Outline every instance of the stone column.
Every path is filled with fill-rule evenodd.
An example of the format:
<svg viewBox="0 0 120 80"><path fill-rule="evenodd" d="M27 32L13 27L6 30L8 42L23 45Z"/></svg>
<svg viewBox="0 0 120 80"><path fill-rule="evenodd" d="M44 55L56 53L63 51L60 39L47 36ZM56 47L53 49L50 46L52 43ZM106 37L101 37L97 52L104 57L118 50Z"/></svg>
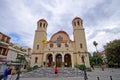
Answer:
<svg viewBox="0 0 120 80"><path fill-rule="evenodd" d="M62 53L62 62L64 62L64 55L66 54Z"/></svg>
<svg viewBox="0 0 120 80"><path fill-rule="evenodd" d="M46 61L46 58L47 54L45 54L47 53L43 54L43 61L47 62Z"/></svg>
<svg viewBox="0 0 120 80"><path fill-rule="evenodd" d="M72 67L74 67L74 60L73 62L74 58L73 60L73 54L71 53L70 52L71 56Z"/></svg>
<svg viewBox="0 0 120 80"><path fill-rule="evenodd" d="M52 56L53 54L53 62L55 62L55 53L53 52Z"/></svg>

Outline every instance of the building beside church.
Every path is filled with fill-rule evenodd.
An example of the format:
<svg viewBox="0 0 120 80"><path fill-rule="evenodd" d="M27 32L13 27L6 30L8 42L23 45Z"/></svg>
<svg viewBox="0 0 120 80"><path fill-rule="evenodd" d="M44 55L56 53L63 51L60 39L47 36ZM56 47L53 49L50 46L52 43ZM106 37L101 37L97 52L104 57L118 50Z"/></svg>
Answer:
<svg viewBox="0 0 120 80"><path fill-rule="evenodd" d="M34 65L42 66L44 65L43 62L46 62L49 68L50 66L51 68L53 61L57 67L62 67L63 64L63 62L65 67L73 67L77 64L84 64L84 62L87 67L90 67L88 51L87 50L86 40L85 35L83 24L83 20L81 18L77 17L73 19L72 24L73 28L73 32L74 40L71 40L69 36L65 31L61 30L55 33L51 36L50 40L47 40L47 30L48 24L46 20L44 19L40 19L37 23L37 30L35 32L34 40L33 49L31 57L31 66L36 66Z"/></svg>
<svg viewBox="0 0 120 80"><path fill-rule="evenodd" d="M7 57L9 49L8 47L9 47L10 40L11 38L10 37L6 35L1 32L0 33L0 65L2 62L6 62L7 61Z"/></svg>

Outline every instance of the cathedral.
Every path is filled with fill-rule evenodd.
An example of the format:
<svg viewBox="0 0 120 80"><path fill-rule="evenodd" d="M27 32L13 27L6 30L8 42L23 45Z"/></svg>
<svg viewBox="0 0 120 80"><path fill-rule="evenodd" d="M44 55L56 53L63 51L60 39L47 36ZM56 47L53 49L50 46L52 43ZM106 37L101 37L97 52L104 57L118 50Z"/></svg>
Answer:
<svg viewBox="0 0 120 80"><path fill-rule="evenodd" d="M47 67L52 67L54 62L54 66L61 67L64 65L64 67L75 67L76 64L83 64L87 66L88 67L90 67L89 58L89 54L88 54L86 41L84 28L83 25L83 20L81 18L77 17L72 20L73 32L73 34L74 40L71 40L68 34L63 30L61 30L55 33L51 36L50 40L47 40L47 30L48 24L46 20L44 19L40 19L37 23L37 28L35 32L33 47L33 50L31 56L31 66L35 66L36 65L40 67L41 66L45 66L43 65L47 64Z"/></svg>

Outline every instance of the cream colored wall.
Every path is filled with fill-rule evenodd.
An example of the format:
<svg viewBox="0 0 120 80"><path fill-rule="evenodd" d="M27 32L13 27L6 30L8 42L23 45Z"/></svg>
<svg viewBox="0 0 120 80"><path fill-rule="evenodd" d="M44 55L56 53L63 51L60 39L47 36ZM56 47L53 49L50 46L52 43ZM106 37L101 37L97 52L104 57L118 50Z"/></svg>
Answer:
<svg viewBox="0 0 120 80"><path fill-rule="evenodd" d="M89 55L88 53L87 56L85 59L85 63L87 67L90 67Z"/></svg>
<svg viewBox="0 0 120 80"><path fill-rule="evenodd" d="M38 53L43 52L43 45L42 40L46 40L46 33L44 32L45 33L37 31L36 30L35 36L33 49L33 53ZM39 49L37 49L37 45L39 45Z"/></svg>
<svg viewBox="0 0 120 80"><path fill-rule="evenodd" d="M43 59L42 61L43 57L41 54L32 54L31 57L31 65L32 67L36 65L38 65L40 68L43 64ZM38 57L37 63L35 63L35 57Z"/></svg>
<svg viewBox="0 0 120 80"><path fill-rule="evenodd" d="M76 31L75 29L74 33L76 44L75 44L78 51L84 52L87 51L86 41L85 34L84 30ZM84 48L80 48L80 43L82 43L83 47Z"/></svg>

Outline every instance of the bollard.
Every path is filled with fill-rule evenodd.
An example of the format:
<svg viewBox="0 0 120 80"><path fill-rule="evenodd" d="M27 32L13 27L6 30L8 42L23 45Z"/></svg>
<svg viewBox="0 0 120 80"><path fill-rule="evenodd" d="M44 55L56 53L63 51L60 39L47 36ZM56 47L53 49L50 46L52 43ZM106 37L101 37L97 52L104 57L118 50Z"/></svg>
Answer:
<svg viewBox="0 0 120 80"><path fill-rule="evenodd" d="M100 80L98 76L97 79L98 80Z"/></svg>
<svg viewBox="0 0 120 80"><path fill-rule="evenodd" d="M112 80L112 76L110 74L110 80Z"/></svg>

